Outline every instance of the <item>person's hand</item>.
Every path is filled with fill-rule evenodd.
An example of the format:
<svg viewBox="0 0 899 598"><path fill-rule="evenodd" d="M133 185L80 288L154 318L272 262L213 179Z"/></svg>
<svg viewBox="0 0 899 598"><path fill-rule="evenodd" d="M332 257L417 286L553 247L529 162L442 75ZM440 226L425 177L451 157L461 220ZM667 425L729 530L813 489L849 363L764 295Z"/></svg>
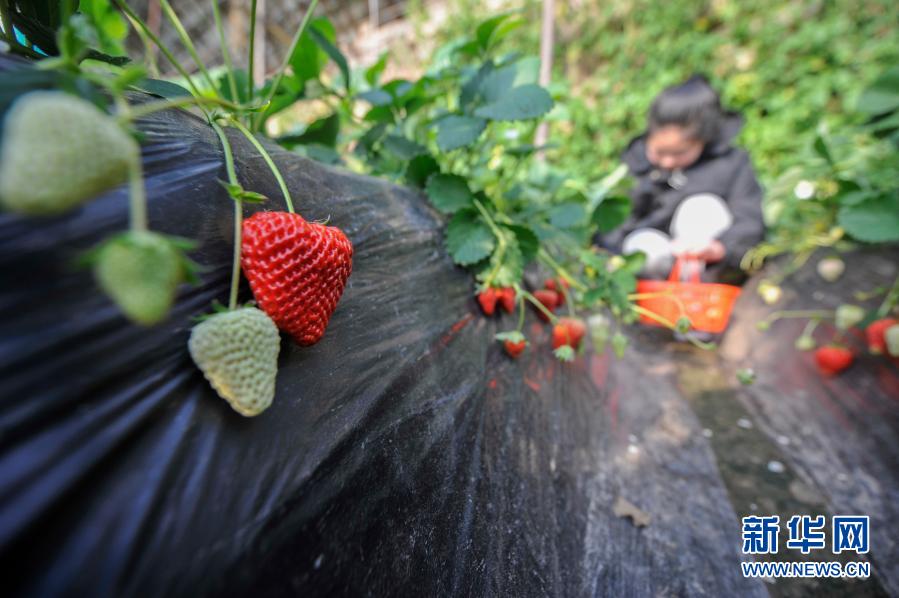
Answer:
<svg viewBox="0 0 899 598"><path fill-rule="evenodd" d="M699 245L693 244L689 245L674 239L672 243L672 253L677 257L681 257L701 260L706 263L713 263L720 262L726 256L726 249L720 241L714 240Z"/></svg>

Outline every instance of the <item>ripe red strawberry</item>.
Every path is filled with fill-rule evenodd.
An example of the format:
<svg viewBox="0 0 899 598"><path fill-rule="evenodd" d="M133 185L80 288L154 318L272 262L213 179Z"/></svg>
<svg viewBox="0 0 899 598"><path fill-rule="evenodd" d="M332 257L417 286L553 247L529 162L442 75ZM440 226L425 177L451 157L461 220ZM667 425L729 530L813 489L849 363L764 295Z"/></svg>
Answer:
<svg viewBox="0 0 899 598"><path fill-rule="evenodd" d="M503 287L497 291L498 298L503 309L508 313L513 313L515 309L516 295L515 289L511 287Z"/></svg>
<svg viewBox="0 0 899 598"><path fill-rule="evenodd" d="M550 290L536 290L532 295L552 313L558 306L560 302L560 296L556 291ZM537 310L538 315L542 320L547 321L550 319L540 310Z"/></svg>
<svg viewBox="0 0 899 598"><path fill-rule="evenodd" d="M278 328L288 332L299 345L311 345L320 340L343 292L352 268L353 246L342 231L335 227L308 222L299 215L282 212L258 212L243 222L241 264L259 307L272 318Z"/></svg>
<svg viewBox="0 0 899 598"><path fill-rule="evenodd" d="M561 288L563 285L566 290L570 288L569 282L563 278L555 279L550 278L545 280L544 287L549 290L555 291L561 293Z"/></svg>
<svg viewBox="0 0 899 598"><path fill-rule="evenodd" d="M498 298L496 289L488 288L477 295L477 299L485 315L490 316L494 315L497 301Z"/></svg>
<svg viewBox="0 0 899 598"><path fill-rule="evenodd" d="M821 373L826 376L834 376L849 367L852 363L854 358L852 352L847 348L834 345L829 345L820 348L815 351L815 357L816 363Z"/></svg>
<svg viewBox="0 0 899 598"><path fill-rule="evenodd" d="M899 324L899 321L892 318L885 318L874 321L865 329L868 348L870 353L878 355L883 354L886 348L884 332L892 326Z"/></svg>
<svg viewBox="0 0 899 598"><path fill-rule="evenodd" d="M518 342L514 342L509 340L504 340L504 346L505 350L510 357L516 358L523 352L527 345L527 341L523 340Z"/></svg>
<svg viewBox="0 0 899 598"><path fill-rule="evenodd" d="M563 345L567 345L577 350L586 331L586 326L582 320L575 318L564 317L559 319L559 323L553 327L552 338L552 348L556 349Z"/></svg>

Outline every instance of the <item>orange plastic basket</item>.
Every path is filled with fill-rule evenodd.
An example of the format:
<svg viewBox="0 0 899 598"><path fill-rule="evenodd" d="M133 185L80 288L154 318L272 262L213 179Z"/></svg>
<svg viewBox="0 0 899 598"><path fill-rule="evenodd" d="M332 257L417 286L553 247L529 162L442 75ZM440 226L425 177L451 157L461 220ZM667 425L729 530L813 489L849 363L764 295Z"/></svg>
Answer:
<svg viewBox="0 0 899 598"><path fill-rule="evenodd" d="M740 287L724 284L700 282L698 269L694 269L689 282L680 282L680 273L685 260L678 259L672 269L668 281L652 280L638 280L636 291L638 295L652 294L655 296L637 299L637 304L646 310L672 323L676 322L681 316L685 315L690 319L692 329L713 333L721 333L726 329L734 303L741 291ZM642 323L658 326L663 325L650 317L641 314L640 319Z"/></svg>

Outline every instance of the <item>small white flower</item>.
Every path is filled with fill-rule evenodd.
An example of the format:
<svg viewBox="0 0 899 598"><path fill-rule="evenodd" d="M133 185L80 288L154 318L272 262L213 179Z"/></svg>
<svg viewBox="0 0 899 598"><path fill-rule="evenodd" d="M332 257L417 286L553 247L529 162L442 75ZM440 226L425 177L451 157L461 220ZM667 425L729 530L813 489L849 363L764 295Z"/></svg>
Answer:
<svg viewBox="0 0 899 598"><path fill-rule="evenodd" d="M815 193L815 183L805 180L800 180L794 188L794 193L797 198L801 200L806 200L812 198Z"/></svg>
<svg viewBox="0 0 899 598"><path fill-rule="evenodd" d="M506 129L503 134L504 138L511 140L517 139L520 135L520 131L514 128Z"/></svg>

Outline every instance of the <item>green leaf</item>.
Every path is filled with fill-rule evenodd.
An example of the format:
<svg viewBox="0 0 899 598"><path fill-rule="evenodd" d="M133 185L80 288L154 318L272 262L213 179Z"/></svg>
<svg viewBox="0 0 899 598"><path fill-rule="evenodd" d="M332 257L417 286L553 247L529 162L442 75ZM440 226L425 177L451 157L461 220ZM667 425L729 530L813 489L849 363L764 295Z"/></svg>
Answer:
<svg viewBox="0 0 899 598"><path fill-rule="evenodd" d="M554 354L557 359L562 362L571 362L575 359L575 354L574 350L571 346L567 345L561 345L553 351Z"/></svg>
<svg viewBox="0 0 899 598"><path fill-rule="evenodd" d="M494 335L495 340L500 341L509 341L513 343L518 343L524 341L526 342L526 338L524 336L520 331L515 330L513 331L507 331L498 333Z"/></svg>
<svg viewBox="0 0 899 598"><path fill-rule="evenodd" d="M547 91L538 85L529 84L514 88L498 100L477 109L475 115L484 118L503 121L525 120L539 117L550 111L553 106L553 100Z"/></svg>
<svg viewBox="0 0 899 598"><path fill-rule="evenodd" d="M378 60L371 66L365 70L364 77L367 83L371 86L376 86L382 74L386 67L388 56L388 52L384 51L380 56Z"/></svg>
<svg viewBox="0 0 899 598"><path fill-rule="evenodd" d="M445 241L447 250L456 263L463 266L476 263L491 254L495 247L495 239L489 228L483 221L475 210L469 209L457 212L448 225L446 230Z"/></svg>
<svg viewBox="0 0 899 598"><path fill-rule="evenodd" d="M512 90L516 77L517 69L514 64L493 71L485 76L479 87L479 95L484 103L493 103L499 101L508 93Z"/></svg>
<svg viewBox="0 0 899 598"><path fill-rule="evenodd" d="M551 208L549 212L550 223L557 228L571 228L583 224L586 219L586 213L583 204L570 202L558 205Z"/></svg>
<svg viewBox="0 0 899 598"><path fill-rule="evenodd" d="M364 100L368 102L373 106L387 106L393 103L393 96L385 90L378 88L374 88L357 94L355 98Z"/></svg>
<svg viewBox="0 0 899 598"><path fill-rule="evenodd" d="M480 92L482 83L494 70L494 65L491 59L482 64L478 70L463 84L460 92L459 101L460 106L467 107L477 98Z"/></svg>
<svg viewBox="0 0 899 598"><path fill-rule="evenodd" d="M445 174L434 174L427 180L426 192L433 205L440 211L448 214L472 206L472 194L464 178L457 175Z"/></svg>
<svg viewBox="0 0 899 598"><path fill-rule="evenodd" d="M476 29L476 40L479 47L484 50L488 49L492 42L500 40L504 34L512 29L506 29L501 32L498 30L504 21L513 16L513 13L505 13L487 19L478 25ZM518 21L515 26L521 25L521 21Z"/></svg>
<svg viewBox="0 0 899 598"><path fill-rule="evenodd" d="M857 110L870 116L879 115L899 109L899 66L895 66L882 73L861 95L858 101Z"/></svg>
<svg viewBox="0 0 899 598"><path fill-rule="evenodd" d="M416 156L410 160L405 172L405 177L406 181L418 187L424 187L428 179L431 175L440 171L439 164L431 155L425 154Z"/></svg>
<svg viewBox="0 0 899 598"><path fill-rule="evenodd" d="M819 132L815 137L813 144L813 148L816 154L823 159L830 165L833 167L834 161L825 139Z"/></svg>
<svg viewBox="0 0 899 598"><path fill-rule="evenodd" d="M508 232L504 232L505 249L502 253L499 249L493 252L486 268L478 274L478 279L484 282L492 275L491 286L511 286L521 281L524 271L524 258L515 236Z"/></svg>
<svg viewBox="0 0 899 598"><path fill-rule="evenodd" d="M507 224L503 227L513 232L518 243L522 256L523 261L525 265L531 262L536 256L538 252L540 244L538 237L531 228L523 225L511 225Z"/></svg>
<svg viewBox="0 0 899 598"><path fill-rule="evenodd" d="M620 332L616 332L612 338L612 345L615 356L620 359L624 357L626 349L628 345L628 341L627 337Z"/></svg>
<svg viewBox="0 0 899 598"><path fill-rule="evenodd" d="M314 27L319 26L318 32L321 34L323 30L327 34L329 26L333 34L333 27L328 20L322 17L318 17L311 20L297 44L295 49L289 61L295 77L301 82L318 78L328 59L328 55L314 40L310 33Z"/></svg>
<svg viewBox="0 0 899 598"><path fill-rule="evenodd" d="M595 225L601 233L608 233L618 227L625 222L630 214L632 206L629 198L622 196L606 196L599 204L591 217L591 222Z"/></svg>
<svg viewBox="0 0 899 598"><path fill-rule="evenodd" d="M383 123L379 123L374 125L359 138L358 143L359 146L367 149L371 149L377 141L378 142L385 134L387 129L387 125Z"/></svg>
<svg viewBox="0 0 899 598"><path fill-rule="evenodd" d="M838 223L850 235L858 240L873 243L878 243L899 241L899 196L889 196L883 195L852 205L848 205L841 207L838 213Z"/></svg>
<svg viewBox="0 0 899 598"><path fill-rule="evenodd" d="M387 135L382 142L384 148L402 160L407 161L415 157L426 153L427 149L423 146L415 142L398 135Z"/></svg>
<svg viewBox="0 0 899 598"><path fill-rule="evenodd" d="M120 56L125 54L123 42L128 32L128 27L124 19L117 9L111 5L110 0L81 0L79 4L79 12L85 16L95 31L98 44L95 49L107 54Z"/></svg>
<svg viewBox="0 0 899 598"><path fill-rule="evenodd" d="M464 116L450 115L438 121L437 142L439 148L443 151L449 151L469 145L477 140L486 127L486 120Z"/></svg>
<svg viewBox="0 0 899 598"><path fill-rule="evenodd" d="M311 38L331 59L338 67L343 77L345 90L349 92L351 82L349 68L346 58L336 46L332 43L335 37L333 26L327 21L313 21L309 26L307 32ZM327 23L328 27L323 24Z"/></svg>
<svg viewBox="0 0 899 598"><path fill-rule="evenodd" d="M336 144L340 128L340 116L336 112L328 116L317 120L310 124L300 133L283 135L274 140L281 145L290 149L298 145L309 144L316 144L333 148Z"/></svg>
<svg viewBox="0 0 899 598"><path fill-rule="evenodd" d="M385 123L393 123L396 119L392 106L388 105L384 105L380 106L376 106L367 112L363 119L368 122Z"/></svg>

